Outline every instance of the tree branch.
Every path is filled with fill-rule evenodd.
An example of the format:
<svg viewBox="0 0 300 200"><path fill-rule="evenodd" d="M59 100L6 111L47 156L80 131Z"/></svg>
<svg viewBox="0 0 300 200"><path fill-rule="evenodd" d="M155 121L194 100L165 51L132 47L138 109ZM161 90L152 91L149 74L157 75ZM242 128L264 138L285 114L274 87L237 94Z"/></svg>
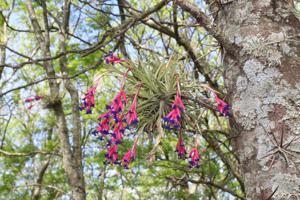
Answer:
<svg viewBox="0 0 300 200"><path fill-rule="evenodd" d="M196 180L190 179L188 181L192 183L201 184L203 184L211 186L221 190L225 192L229 193L234 196L239 198L240 199L244 200L245 198L242 196L238 194L234 191L219 184L209 181L207 181L200 179Z"/></svg>
<svg viewBox="0 0 300 200"><path fill-rule="evenodd" d="M60 154L51 152L39 151L30 152L26 153L16 152L10 152L0 149L0 154L1 154L8 157L26 157L26 156L30 157L34 156L38 154L48 155L52 155L61 156Z"/></svg>
<svg viewBox="0 0 300 200"><path fill-rule="evenodd" d="M14 88L11 89L4 92L0 93L0 97L1 97L13 91L25 88L39 83L42 82L52 79L72 79L84 73L93 69L96 69L103 61L104 60L99 60L95 65L79 72L72 76L68 77L59 77L57 76L53 78L47 77L44 78L27 84Z"/></svg>
<svg viewBox="0 0 300 200"><path fill-rule="evenodd" d="M239 48L223 36L223 35L220 30L218 30L217 26L210 20L208 16L205 15L195 4L191 3L187 0L175 0L177 4L178 5L185 11L189 13L196 19L198 23L202 26L219 42L221 46L225 48L227 51L228 52L232 54L235 54Z"/></svg>

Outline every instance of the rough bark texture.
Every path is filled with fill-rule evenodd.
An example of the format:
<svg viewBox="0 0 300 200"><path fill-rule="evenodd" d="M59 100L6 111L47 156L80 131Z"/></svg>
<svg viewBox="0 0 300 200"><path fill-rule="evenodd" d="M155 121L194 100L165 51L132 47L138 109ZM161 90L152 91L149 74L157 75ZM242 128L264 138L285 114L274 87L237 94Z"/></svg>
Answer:
<svg viewBox="0 0 300 200"><path fill-rule="evenodd" d="M236 51L228 53L226 47L224 52L225 78L234 117L231 121L235 123L239 135L234 142L234 147L238 153L242 168L246 195L246 199L268 199L273 192L278 188L271 198L278 199L291 199L300 198L300 174L299 169L300 155L296 151L300 151L300 141L298 137L300 132L300 89L300 23L294 12L291 0L236 0L222 5L217 15L215 21L225 38L238 47Z"/></svg>
<svg viewBox="0 0 300 200"><path fill-rule="evenodd" d="M45 173L48 167L50 162L50 158L48 158L40 167L38 170L37 177L35 182L36 182L35 186L33 187L32 194L32 200L39 200L41 197L41 191L43 179Z"/></svg>

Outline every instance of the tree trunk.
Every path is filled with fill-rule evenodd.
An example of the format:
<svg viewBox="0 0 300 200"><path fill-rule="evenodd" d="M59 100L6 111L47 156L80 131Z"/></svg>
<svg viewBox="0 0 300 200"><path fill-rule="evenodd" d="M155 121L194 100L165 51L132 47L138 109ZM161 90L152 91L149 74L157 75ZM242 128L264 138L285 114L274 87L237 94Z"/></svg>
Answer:
<svg viewBox="0 0 300 200"><path fill-rule="evenodd" d="M225 79L229 100L232 106L233 118L230 120L235 132L239 134L234 140L234 147L238 154L242 169L246 195L246 199L267 199L271 196L275 199L291 199L300 196L300 174L299 169L300 155L296 151L300 150L300 141L298 137L300 128L299 122L300 116L300 23L293 10L292 0L234 0L222 5L216 17L217 26L227 40L237 47L235 52L230 52L225 48L224 53Z"/></svg>
<svg viewBox="0 0 300 200"><path fill-rule="evenodd" d="M70 92L72 97L73 125L73 148L72 148L69 136L69 130L68 130L66 117L63 108L63 104L60 97L59 92L59 83L55 80L56 75L55 73L53 64L51 60L42 62L49 80L50 94L52 99L48 106L50 108L54 111L57 120L58 132L60 139L63 158L62 160L65 172L67 176L69 184L71 187L72 192L71 197L72 200L82 200L86 199L85 185L84 180L82 163L81 146L80 144L81 140L81 134L80 118L78 108L78 95L75 89L71 88L71 83L67 81L66 87ZM26 5L35 34L36 38L40 43L41 51L44 58L51 57L50 44L50 29L49 29L47 13L48 13L46 2L41 1L43 12L44 26L45 32L43 32L39 23L32 4L32 0L28 0ZM65 67L65 57L60 58L60 64L63 71ZM62 42L62 51L65 51L65 46L64 41L60 41ZM66 8L64 6L64 14L68 15Z"/></svg>

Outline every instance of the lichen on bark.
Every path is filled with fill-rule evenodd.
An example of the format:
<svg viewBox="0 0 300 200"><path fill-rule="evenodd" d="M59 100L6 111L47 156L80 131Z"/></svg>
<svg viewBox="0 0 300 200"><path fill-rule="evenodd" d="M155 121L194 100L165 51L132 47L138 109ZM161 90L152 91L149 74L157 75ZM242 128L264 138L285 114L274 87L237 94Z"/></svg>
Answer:
<svg viewBox="0 0 300 200"><path fill-rule="evenodd" d="M300 22L295 16L289 1L278 1L272 0L262 1L254 0L250 1L244 0L238 0L224 6L217 16L216 23L226 38L239 48L236 52L226 53L226 48L224 57L225 73L225 80L232 106L234 119L231 123L236 123L234 127L238 127L239 136L233 142L235 149L238 153L244 175L246 199L256 199L267 198L278 187L273 199L290 198L300 193L300 175L299 168L300 156L291 150L299 150L300 143L297 136L300 132L300 89L300 68L299 64L300 52L300 43L295 41L300 39ZM280 147L281 139L284 146ZM278 146L282 149L277 151Z"/></svg>

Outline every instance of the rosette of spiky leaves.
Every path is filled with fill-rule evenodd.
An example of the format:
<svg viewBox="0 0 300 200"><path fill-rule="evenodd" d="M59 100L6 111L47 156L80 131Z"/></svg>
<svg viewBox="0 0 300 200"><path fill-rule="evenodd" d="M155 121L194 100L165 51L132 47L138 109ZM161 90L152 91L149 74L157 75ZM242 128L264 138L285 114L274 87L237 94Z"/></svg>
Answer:
<svg viewBox="0 0 300 200"><path fill-rule="evenodd" d="M194 86L192 86L188 83L187 84L185 77L186 75L181 67L175 58L172 58L165 62L154 58L147 63L140 63L139 67L131 63L126 63L122 65L132 70L128 74L127 80L125 85L125 89L127 93L129 98L134 98L134 94L136 93L138 85L142 84L138 97L137 113L139 118L138 128L143 126L147 130L151 130L154 128L158 118L161 113L161 118L170 112L176 93L176 77L179 76L180 80L182 93L185 95L189 95L187 91ZM182 119L184 122L185 118L183 113ZM120 75L123 73L119 71ZM184 102L185 105L187 102ZM128 111L130 108L127 108Z"/></svg>

